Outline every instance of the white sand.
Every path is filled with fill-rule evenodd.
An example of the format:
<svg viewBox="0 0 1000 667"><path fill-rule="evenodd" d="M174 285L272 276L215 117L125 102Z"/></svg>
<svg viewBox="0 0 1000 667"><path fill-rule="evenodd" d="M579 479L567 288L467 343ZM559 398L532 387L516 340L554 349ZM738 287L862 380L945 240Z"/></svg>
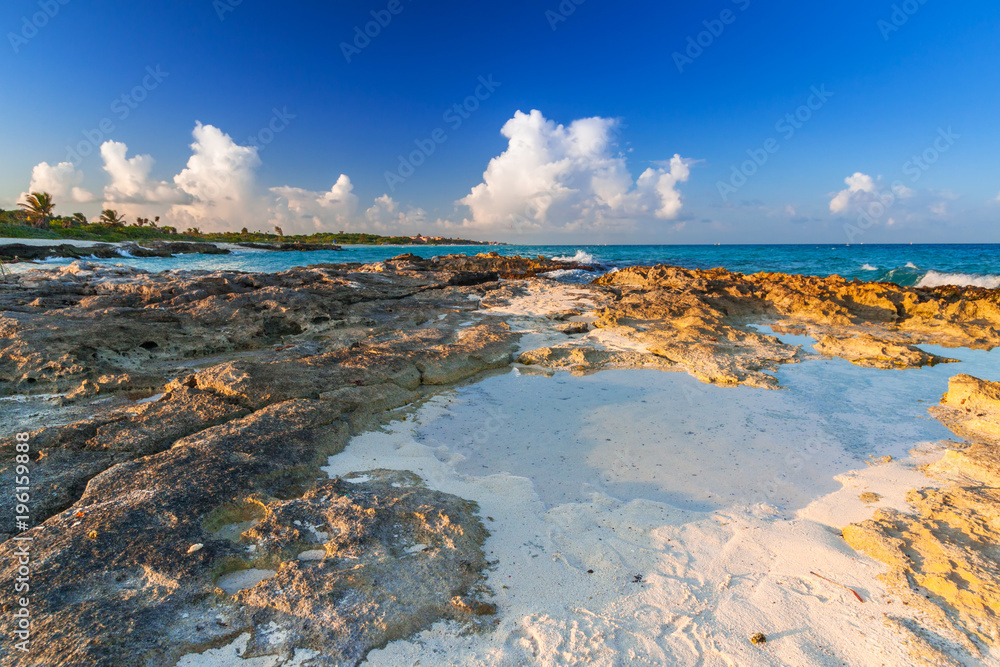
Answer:
<svg viewBox="0 0 1000 667"><path fill-rule="evenodd" d="M62 239L26 239L18 238L0 237L0 244L20 244L30 246L44 246L69 245L81 247L88 247L99 244L108 245L118 245L112 242Z"/></svg>
<svg viewBox="0 0 1000 667"><path fill-rule="evenodd" d="M304 649L296 649L294 656L287 660L277 655L262 656L251 658L243 658L251 637L250 633L243 633L235 641L228 645L217 649L210 649L200 654L190 654L185 656L178 662L176 667L298 667L306 663L309 659L319 656L316 652ZM276 632L273 627L263 632Z"/></svg>
<svg viewBox="0 0 1000 667"><path fill-rule="evenodd" d="M478 502L490 535L485 550L496 564L487 577L498 609L496 629L490 633L469 633L456 623L441 623L415 637L370 653L367 663L377 665L910 665L902 640L882 619L910 613L876 579L884 567L848 547L839 534L844 525L870 517L877 506L906 509L905 492L932 483L915 466L937 459L948 431L926 414L958 372L1000 380L1000 357L987 353L926 348L967 362L905 372L857 368L841 360L813 359L778 371L786 391L708 386L684 374L646 370L608 371L584 377L533 375L516 370L437 396L407 420L354 438L345 452L330 458L327 474L362 481L367 470L385 468L414 471L434 488ZM475 312L474 319L497 314L525 333L521 347L528 349L566 340L543 315L588 304L585 291L563 285L540 288L506 308ZM281 665L240 660L245 635L228 647L185 658L181 665ZM867 490L883 496L877 504L865 505L858 497ZM864 600L813 575L812 571L854 589ZM747 639L759 631L769 637L765 646L753 646ZM895 459L889 464L868 466L866 460L887 455Z"/></svg>
<svg viewBox="0 0 1000 667"><path fill-rule="evenodd" d="M412 419L354 439L345 452L330 459L330 476L383 467L417 472L431 487L477 501L490 532L487 555L498 564L488 577L499 609L497 630L489 634L467 634L456 624L442 623L416 637L370 653L369 664L558 665L680 664L729 665L907 665L910 661L898 635L883 620L883 615L908 615L876 578L884 567L849 548L838 533L844 525L870 517L877 506L906 509L905 492L931 483L915 466L935 459L948 432L924 412L945 390L949 376L970 370L1000 372L996 358L961 352L974 362L901 373L858 368L840 360L815 360L782 369L778 375L789 391L708 386L682 374L651 371L609 371L581 378L560 374L552 378L516 373L495 377L434 399ZM884 496L878 504L866 505L857 497L867 490ZM812 575L812 571L853 588L866 600ZM864 460L889 454L896 459L888 465L868 466ZM758 631L770 638L762 648L747 642Z"/></svg>

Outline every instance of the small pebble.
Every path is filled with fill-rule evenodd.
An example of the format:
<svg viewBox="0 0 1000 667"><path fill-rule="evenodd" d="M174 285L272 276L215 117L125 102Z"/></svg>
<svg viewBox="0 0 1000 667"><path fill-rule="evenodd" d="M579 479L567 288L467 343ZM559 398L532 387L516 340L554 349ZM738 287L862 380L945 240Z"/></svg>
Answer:
<svg viewBox="0 0 1000 667"><path fill-rule="evenodd" d="M760 645L765 644L767 640L766 636L762 633L755 633L750 639L751 643L755 645Z"/></svg>
<svg viewBox="0 0 1000 667"><path fill-rule="evenodd" d="M190 546L186 553L191 554L196 552L202 549L204 545L200 543Z"/></svg>

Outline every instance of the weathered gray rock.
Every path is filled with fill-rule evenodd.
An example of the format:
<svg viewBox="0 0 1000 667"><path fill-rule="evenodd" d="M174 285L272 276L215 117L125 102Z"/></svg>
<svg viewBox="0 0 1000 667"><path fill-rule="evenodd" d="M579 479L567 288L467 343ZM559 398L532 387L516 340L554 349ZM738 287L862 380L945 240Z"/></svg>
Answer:
<svg viewBox="0 0 1000 667"><path fill-rule="evenodd" d="M203 651L237 634L277 624L288 634L283 644L267 646L269 654L306 647L321 648L325 658L313 664L353 664L373 648L447 618L468 618L467 605L452 600L477 600L485 562L482 547L486 535L470 502L423 489L413 476L384 473L367 485L321 480L315 464L343 448L349 433L336 407L326 402L297 400L275 405L184 439L160 454L116 466L91 480L82 499L73 508L32 531L32 652L22 657L8 641L0 648L0 660L11 665L173 665L185 653ZM211 531L214 522L245 502L257 502L266 518L236 543ZM216 589L220 576L251 567L273 569L277 575L233 596ZM0 581L11 586L16 575L15 541L0 544ZM329 555L321 561L299 561L299 553L319 547ZM0 619L0 630L12 633L10 614ZM411 553L406 549L416 543L429 545L429 550Z"/></svg>
<svg viewBox="0 0 1000 667"><path fill-rule="evenodd" d="M316 664L352 664L373 648L447 618L472 622L493 608L481 598L484 531L470 502L424 489L413 477L376 473L372 482L357 485L326 480L318 467L344 446L352 430L422 396L421 387L459 381L510 362L518 339L501 321L462 328L460 322L495 285L495 272L383 271L375 275L326 267L262 276L232 273L155 274L78 265L62 271L30 275L0 289L0 300L9 307L0 323L0 368L8 372L8 392L29 386L42 392L75 387L70 409L114 391L135 390L134 376L163 395L145 403L106 408L95 402L92 417L31 432L34 513L41 524L22 535L32 538L32 652L24 657L5 644L0 649L3 664L172 665L185 653L200 652L250 632L250 655L263 649L264 628L279 627L286 641L266 646L269 654L313 647L325 656ZM0 585L12 585L16 576L15 541L0 543ZM14 442L0 442L0 480L12 479ZM267 334L266 323L278 317L289 333ZM11 615L2 616L0 632L11 632ZM81 357L84 344L96 353L92 359ZM307 520L316 531L303 532L300 522Z"/></svg>

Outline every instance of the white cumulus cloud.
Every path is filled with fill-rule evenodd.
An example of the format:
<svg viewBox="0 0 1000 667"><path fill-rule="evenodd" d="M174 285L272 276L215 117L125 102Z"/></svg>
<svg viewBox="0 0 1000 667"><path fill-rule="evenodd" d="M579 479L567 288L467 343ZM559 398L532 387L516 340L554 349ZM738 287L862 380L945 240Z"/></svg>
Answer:
<svg viewBox="0 0 1000 667"><path fill-rule="evenodd" d="M193 133L192 154L185 169L174 177L175 185L194 199L190 204L175 204L168 213L169 218L180 223L200 227L204 230L228 230L259 221L262 209L266 206L256 192L255 171L261 163L257 148L238 145L232 138L217 127L197 122Z"/></svg>
<svg viewBox="0 0 1000 667"><path fill-rule="evenodd" d="M839 213L847 209L851 204L853 200L860 198L860 195L867 194L874 194L875 190L875 185L872 177L861 172L857 172L851 176L844 179L848 187L835 195L829 205L831 212L835 213Z"/></svg>
<svg viewBox="0 0 1000 667"><path fill-rule="evenodd" d="M271 209L271 222L282 227L286 233L312 233L318 231L334 231L333 226L349 226L356 215L358 208L358 198L353 192L353 184L348 176L341 174L331 190L326 192L316 192L290 186L275 187L270 189L275 199Z"/></svg>
<svg viewBox="0 0 1000 667"><path fill-rule="evenodd" d="M124 143L109 141L103 144L100 150L104 165L104 169L110 180L104 189L104 207L114 209L126 215L143 215L162 210L162 206L166 205L193 202L193 197L167 182L150 180L150 174L155 162L150 155L138 155L131 158L127 157L127 147Z"/></svg>
<svg viewBox="0 0 1000 667"><path fill-rule="evenodd" d="M684 206L679 184L689 180L691 161L676 155L664 162L654 164L634 179L615 142L618 120L597 117L580 119L565 126L546 119L539 111L517 113L501 128L509 143L505 152L491 160L480 184L456 204L468 207L455 220L428 220L424 210L402 205L386 193L363 206L349 177L342 173L327 192L288 185L261 187L256 180L261 161L256 147L240 145L219 128L198 122L193 129L190 157L181 172L164 180L154 177L155 160L147 154L130 155L126 143L105 141L100 151L107 180L102 199L104 208L112 208L129 218L161 216L161 225L216 231L279 226L288 234L348 230L408 235L458 227L504 229L516 227L517 231L609 229L676 219ZM32 189L43 189L64 200L89 201L94 198L80 187L84 175L67 162L53 167L43 162L33 172Z"/></svg>
<svg viewBox="0 0 1000 667"><path fill-rule="evenodd" d="M420 232L420 228L426 221L426 213L420 208L403 211L395 200L386 193L374 200L373 205L366 210L364 216L369 230L393 234L414 234Z"/></svg>
<svg viewBox="0 0 1000 667"><path fill-rule="evenodd" d="M46 162L41 162L33 168L28 192L20 195L17 201L22 201L27 194L33 192L46 192L51 195L57 207L67 200L77 203L86 203L94 200L93 194L80 187L85 174L75 168L71 162L64 162L52 165Z"/></svg>
<svg viewBox="0 0 1000 667"><path fill-rule="evenodd" d="M515 227L524 232L559 227L574 229L608 226L639 218L674 219L682 209L682 199L676 185L689 179L691 162L676 155L667 163L647 170L634 182L624 158L615 152L614 136L618 126L618 120L599 117L575 120L568 127L547 119L536 109L527 114L519 111L500 130L509 141L507 150L491 160L479 185L457 203L468 207L471 216L462 224L477 227Z"/></svg>
<svg viewBox="0 0 1000 667"><path fill-rule="evenodd" d="M891 205L916 196L918 192L897 181L886 187L881 176L874 178L861 172L857 172L851 176L847 177L844 182L848 187L834 195L829 205L830 211L835 214L846 212L851 208L861 209L876 203Z"/></svg>

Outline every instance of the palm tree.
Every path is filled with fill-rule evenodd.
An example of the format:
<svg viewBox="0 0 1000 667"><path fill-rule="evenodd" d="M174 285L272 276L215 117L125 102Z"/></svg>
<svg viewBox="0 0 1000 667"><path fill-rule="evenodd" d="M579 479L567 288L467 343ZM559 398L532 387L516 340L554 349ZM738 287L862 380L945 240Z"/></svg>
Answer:
<svg viewBox="0 0 1000 667"><path fill-rule="evenodd" d="M103 211L99 219L99 223L111 227L123 227L125 221L124 216L120 216L115 210L108 209Z"/></svg>
<svg viewBox="0 0 1000 667"><path fill-rule="evenodd" d="M33 192L26 196L26 201L17 205L25 209L29 219L36 227L47 228L49 219L52 215L54 204L51 195L46 192Z"/></svg>
<svg viewBox="0 0 1000 667"><path fill-rule="evenodd" d="M82 213L78 212L73 214L73 215L70 219L74 224L85 225L89 224L89 219Z"/></svg>

